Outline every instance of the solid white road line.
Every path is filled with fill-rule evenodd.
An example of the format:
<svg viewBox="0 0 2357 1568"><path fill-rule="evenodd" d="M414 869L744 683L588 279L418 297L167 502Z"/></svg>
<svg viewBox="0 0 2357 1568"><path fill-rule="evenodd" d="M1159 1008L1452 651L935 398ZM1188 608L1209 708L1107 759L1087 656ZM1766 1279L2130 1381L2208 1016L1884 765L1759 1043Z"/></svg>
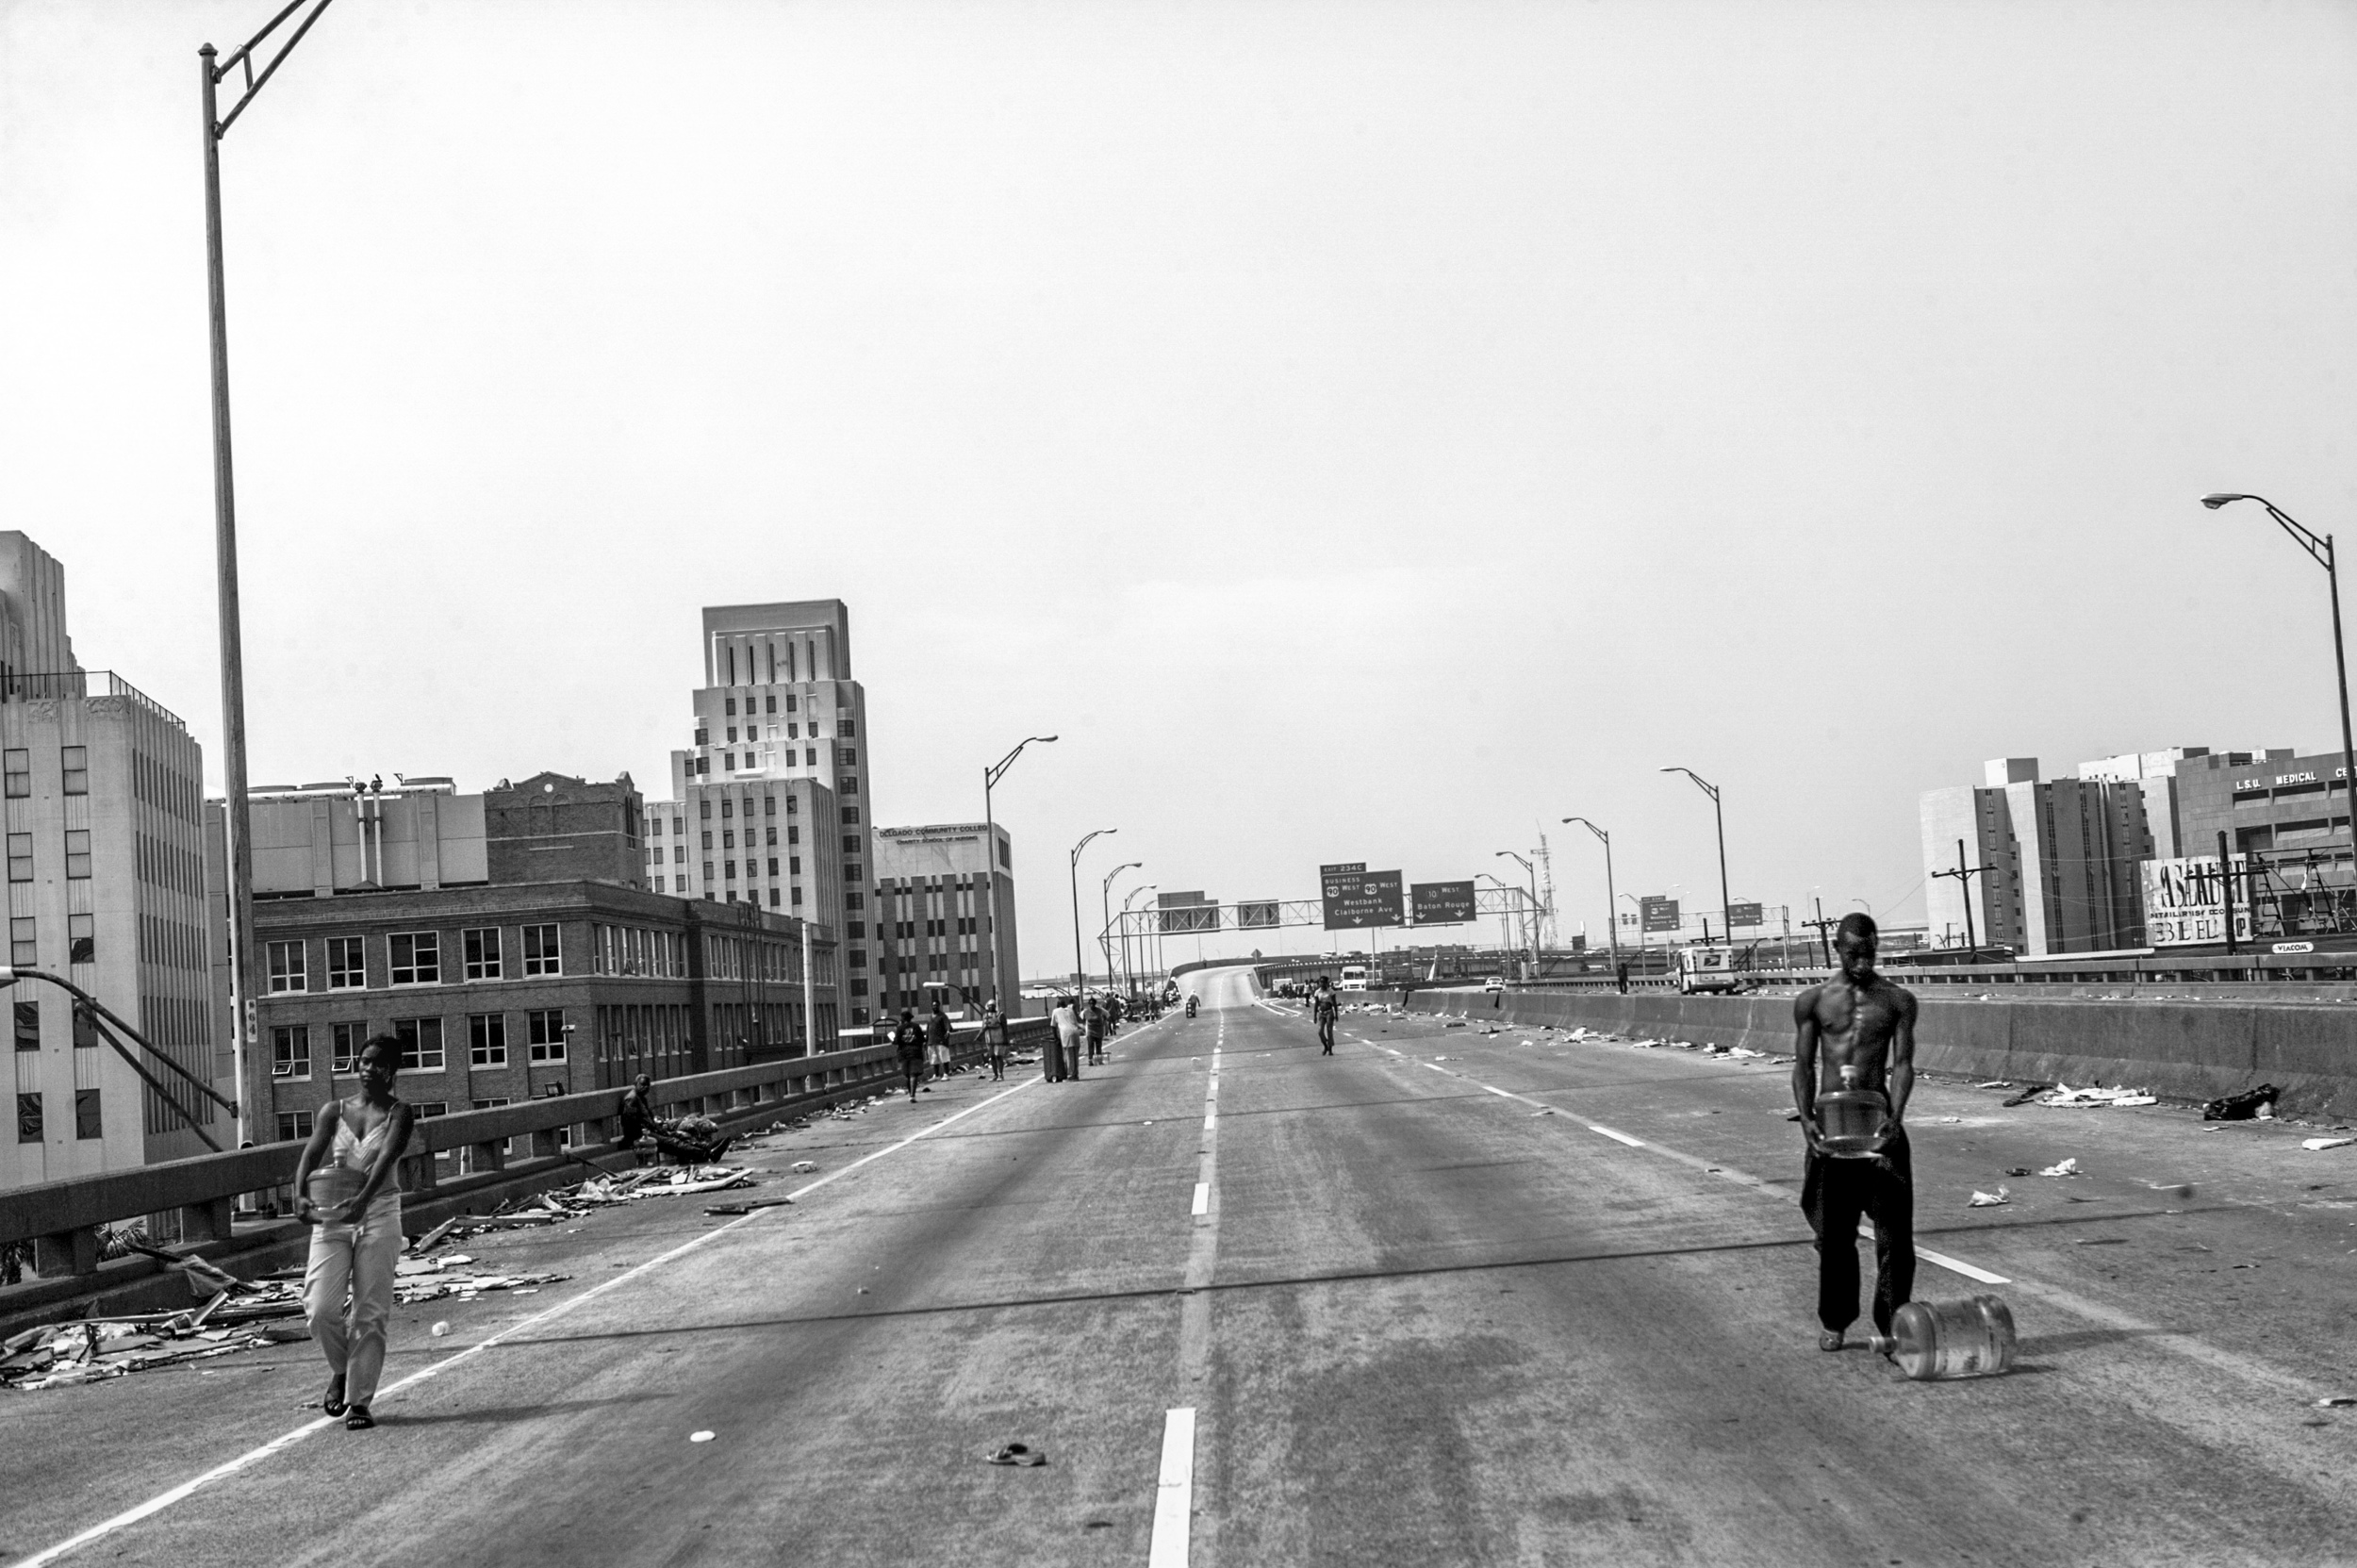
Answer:
<svg viewBox="0 0 2357 1568"><path fill-rule="evenodd" d="M1204 1121L1204 1131L1214 1131L1216 1127L1216 1111L1207 1113Z"/></svg>
<svg viewBox="0 0 2357 1568"><path fill-rule="evenodd" d="M1206 1181L1199 1181L1194 1185L1191 1213L1195 1216L1207 1215L1210 1193L1210 1184Z"/></svg>
<svg viewBox="0 0 2357 1568"><path fill-rule="evenodd" d="M758 1210L704 1231L678 1246L491 1335L466 1349L425 1367L379 1390L378 1401L439 1376L507 1340L556 1319L645 1274L667 1265L721 1235L774 1213L770 1210ZM42 1568L74 1550L152 1516L211 1483L228 1477L321 1430L341 1424L338 1418L323 1417L310 1421L15 1564L13 1568ZM788 1199L798 1199L873 1161L902 1149L960 1119L986 1108L1044 1080L1030 1079L788 1193Z"/></svg>
<svg viewBox="0 0 2357 1568"><path fill-rule="evenodd" d="M1601 1124L1587 1124L1590 1131L1614 1140L1629 1147L1641 1148L1648 1147L1643 1141Z"/></svg>
<svg viewBox="0 0 2357 1568"><path fill-rule="evenodd" d="M2013 1283L2009 1278L1987 1271L1936 1251L1921 1247L1919 1244L1915 1248L1918 1258L1982 1283L1994 1285ZM1871 1235L1871 1230L1863 1233Z"/></svg>
<svg viewBox="0 0 2357 1568"><path fill-rule="evenodd" d="M1148 1568L1185 1568L1189 1552L1195 1411L1192 1406L1167 1411L1149 1550Z"/></svg>

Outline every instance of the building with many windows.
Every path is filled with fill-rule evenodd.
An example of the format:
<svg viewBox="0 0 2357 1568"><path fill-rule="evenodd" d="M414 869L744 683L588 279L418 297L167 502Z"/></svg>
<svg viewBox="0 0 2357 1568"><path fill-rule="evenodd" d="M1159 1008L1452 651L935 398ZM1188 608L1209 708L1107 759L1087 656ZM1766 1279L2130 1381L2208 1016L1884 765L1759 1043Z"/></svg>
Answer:
<svg viewBox="0 0 2357 1568"><path fill-rule="evenodd" d="M650 890L642 854L648 815L627 776L608 784L547 772L474 796L439 777L254 791L257 943L266 968L258 1032L271 1062L272 1127L279 1137L302 1136L367 1037L389 1032L404 1042L402 1094L424 1113L497 1106L521 1098L620 1086L641 1072L662 1079L833 1047L840 1010L834 938L816 924L744 903L733 908Z"/></svg>
<svg viewBox="0 0 2357 1568"><path fill-rule="evenodd" d="M91 994L182 1068L234 1097L232 1064L215 1048L228 1041L225 1005L213 1001L206 909L201 750L181 720L111 671L80 669L66 634L63 568L20 532L0 533L0 817L6 828L10 965L62 977ZM21 978L8 991L14 1083L14 1136L0 1142L0 1188L81 1176L206 1151L190 1119L226 1147L235 1143L228 1115L165 1071L171 1100L150 1089L60 987Z"/></svg>
<svg viewBox="0 0 2357 1568"><path fill-rule="evenodd" d="M2035 757L1987 761L1983 784L1927 791L1920 802L1929 933L1934 945L1961 945L1967 936L2027 955L2118 950L2145 945L2140 867L2156 857L2202 852L2203 822L2193 802L2215 768L2249 763L2250 752L2211 754L2205 748L2177 748L2083 763L2076 777L2041 781Z"/></svg>
<svg viewBox="0 0 2357 1568"><path fill-rule="evenodd" d="M997 877L999 929L996 996L1011 1008L1020 989L1010 834L1003 825L996 827L995 852L985 847L986 824L970 823L876 829L875 834L875 983L878 1007L889 1013L901 1008L927 1009L937 995L950 1007L978 1007L994 995L990 982L990 879Z"/></svg>
<svg viewBox="0 0 2357 1568"><path fill-rule="evenodd" d="M850 1024L869 1022L866 888L871 868L864 688L851 675L848 607L838 600L706 607L701 614L704 685L691 694L693 746L672 752L672 799L649 805L644 867L651 885L680 896L718 902L743 902L812 919L841 933Z"/></svg>

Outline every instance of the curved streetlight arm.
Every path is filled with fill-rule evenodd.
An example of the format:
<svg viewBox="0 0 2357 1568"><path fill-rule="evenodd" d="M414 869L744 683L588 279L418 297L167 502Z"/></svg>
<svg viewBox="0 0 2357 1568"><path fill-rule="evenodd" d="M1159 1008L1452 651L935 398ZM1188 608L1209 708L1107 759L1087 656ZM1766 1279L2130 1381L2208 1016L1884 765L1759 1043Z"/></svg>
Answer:
<svg viewBox="0 0 2357 1568"><path fill-rule="evenodd" d="M1583 817L1573 816L1561 819L1564 824L1577 823L1585 827L1593 834L1607 845L1611 842L1609 833Z"/></svg>
<svg viewBox="0 0 2357 1568"><path fill-rule="evenodd" d="M1617 899L1612 863L1610 835L1607 832L1583 817L1573 816L1562 818L1564 824L1577 823L1585 827L1602 842L1607 866L1608 904L1607 937L1614 964L1618 966Z"/></svg>
<svg viewBox="0 0 2357 1568"><path fill-rule="evenodd" d="M986 789L994 786L1030 743L1053 743L1059 738L1055 735L1028 737L1018 744L997 764L986 769Z"/></svg>
<svg viewBox="0 0 2357 1568"><path fill-rule="evenodd" d="M1720 798L1719 788L1689 768L1673 766L1660 768L1660 771L1681 773L1688 777L1710 798L1716 802Z"/></svg>
<svg viewBox="0 0 2357 1568"><path fill-rule="evenodd" d="M2254 501L2263 506L2274 520L2321 566L2332 569L2333 550L2332 536L2317 535L2287 515L2265 498L2256 494L2212 494L2202 498L2203 506L2216 510L2232 502L2245 500Z"/></svg>

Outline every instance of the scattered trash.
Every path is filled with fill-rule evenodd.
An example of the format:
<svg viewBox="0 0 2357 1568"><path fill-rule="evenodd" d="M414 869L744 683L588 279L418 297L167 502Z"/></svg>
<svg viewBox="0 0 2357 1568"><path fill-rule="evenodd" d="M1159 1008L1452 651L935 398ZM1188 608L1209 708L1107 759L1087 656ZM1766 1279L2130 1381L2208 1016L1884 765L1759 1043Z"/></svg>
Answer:
<svg viewBox="0 0 2357 1568"><path fill-rule="evenodd" d="M1542 1107L1531 1114L1534 1117L1554 1115L1558 1114L1556 1108L1550 1107Z"/></svg>
<svg viewBox="0 0 2357 1568"><path fill-rule="evenodd" d="M709 1443L715 1440L716 1434L713 1430L697 1430L690 1434L688 1441L694 1444Z"/></svg>
<svg viewBox="0 0 2357 1568"><path fill-rule="evenodd" d="M451 1326L447 1320L435 1322L430 1329L430 1335L437 1338L447 1336L451 1330Z"/></svg>
<svg viewBox="0 0 2357 1568"><path fill-rule="evenodd" d="M2204 1104L2202 1114L2204 1121L2253 1119L2271 1114L2273 1104L2282 1093L2277 1086L2264 1083L2242 1094L2213 1099Z"/></svg>
<svg viewBox="0 0 2357 1568"><path fill-rule="evenodd" d="M1937 1117L1938 1124L1961 1124L1962 1117L1951 1115Z"/></svg>
<svg viewBox="0 0 2357 1568"><path fill-rule="evenodd" d="M816 1172L819 1168L816 1162L806 1160L794 1163L789 1168L793 1174L809 1174Z"/></svg>
<svg viewBox="0 0 2357 1568"><path fill-rule="evenodd" d="M741 1215L762 1209L783 1206L791 1206L793 1199L786 1197L780 1197L748 1200L707 1207L703 1212L709 1215Z"/></svg>
<svg viewBox="0 0 2357 1568"><path fill-rule="evenodd" d="M1983 1089L2009 1088L2013 1086L2010 1081L1997 1080L1979 1082L1976 1087Z"/></svg>
<svg viewBox="0 0 2357 1568"><path fill-rule="evenodd" d="M2157 1104L2157 1098L2146 1091L2122 1088L2108 1089L2094 1085L2075 1090L2065 1084L2057 1084L2053 1092L2042 1097L2038 1102L2047 1106L2085 1108L2096 1107L2129 1107Z"/></svg>
<svg viewBox="0 0 2357 1568"><path fill-rule="evenodd" d="M2038 1170L2036 1174L2041 1177L2053 1178L2066 1178L2074 1177L2084 1174L2075 1157L2064 1160L2052 1166Z"/></svg>
<svg viewBox="0 0 2357 1568"><path fill-rule="evenodd" d="M2010 1108L2025 1105L2054 1085L2039 1082L2027 1084L2012 1097L2002 1102L2004 1107Z"/></svg>
<svg viewBox="0 0 2357 1568"><path fill-rule="evenodd" d="M2302 1143L2302 1148L2313 1151L2319 1151L2357 1144L2357 1137L2321 1137L2305 1139Z"/></svg>
<svg viewBox="0 0 2357 1568"><path fill-rule="evenodd" d="M2333 1408L2357 1407L2357 1396L2346 1395L2336 1395L2319 1398L2312 1402L2315 1408Z"/></svg>
<svg viewBox="0 0 2357 1568"><path fill-rule="evenodd" d="M1026 1467L1043 1467L1048 1462L1044 1450L1034 1449L1022 1443L1012 1443L1002 1446L986 1457L986 1462L997 1465Z"/></svg>
<svg viewBox="0 0 2357 1568"><path fill-rule="evenodd" d="M1994 1194L1974 1190L1967 1206L1974 1208L2008 1205L2012 1199L2009 1189L2001 1184Z"/></svg>
<svg viewBox="0 0 2357 1568"><path fill-rule="evenodd" d="M2005 1174L2012 1177L2026 1177L2034 1174L2032 1167L2020 1166L2019 1167L2009 1167Z"/></svg>
<svg viewBox="0 0 2357 1568"><path fill-rule="evenodd" d="M2166 1182L2151 1182L2146 1184L2151 1190L2183 1199L2189 1199L2195 1196L2196 1188L2191 1182L2169 1183Z"/></svg>

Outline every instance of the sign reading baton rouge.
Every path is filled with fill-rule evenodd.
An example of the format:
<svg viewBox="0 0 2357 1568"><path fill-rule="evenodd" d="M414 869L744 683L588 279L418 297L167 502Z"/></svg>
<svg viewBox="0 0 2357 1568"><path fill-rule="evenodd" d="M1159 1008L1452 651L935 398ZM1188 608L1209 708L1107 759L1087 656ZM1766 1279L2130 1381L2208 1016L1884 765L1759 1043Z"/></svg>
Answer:
<svg viewBox="0 0 2357 1568"><path fill-rule="evenodd" d="M1399 871L1368 872L1363 863L1343 863L1321 866L1324 929L1336 930L1402 925L1402 877Z"/></svg>
<svg viewBox="0 0 2357 1568"><path fill-rule="evenodd" d="M1758 902L1734 902L1729 905L1726 915L1727 921L1735 928L1757 928L1764 924L1762 904Z"/></svg>
<svg viewBox="0 0 2357 1568"><path fill-rule="evenodd" d="M1471 881L1411 884L1410 891L1412 920L1415 925L1469 923L1476 919L1475 883Z"/></svg>

